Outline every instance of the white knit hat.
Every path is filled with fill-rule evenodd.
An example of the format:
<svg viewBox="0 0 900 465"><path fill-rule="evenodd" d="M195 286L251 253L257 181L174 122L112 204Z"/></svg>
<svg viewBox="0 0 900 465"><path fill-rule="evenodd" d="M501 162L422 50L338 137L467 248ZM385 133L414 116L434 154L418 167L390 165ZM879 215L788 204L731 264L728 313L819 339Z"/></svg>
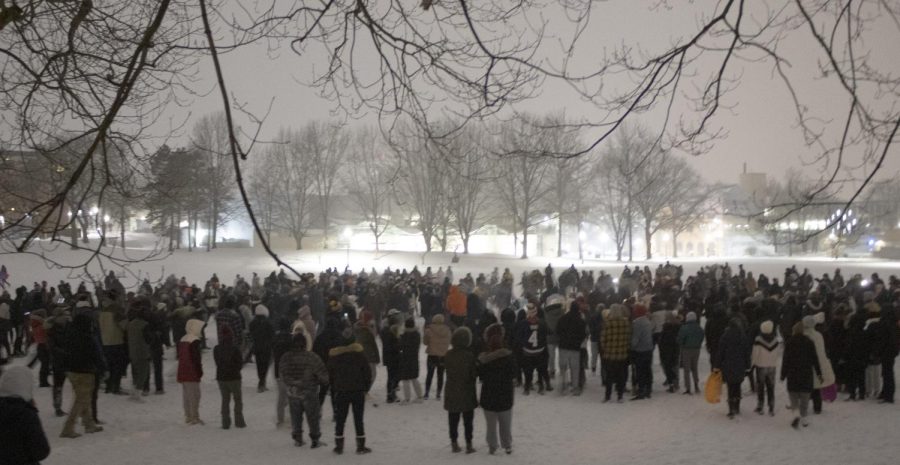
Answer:
<svg viewBox="0 0 900 465"><path fill-rule="evenodd" d="M33 375L30 369L24 366L14 366L7 369L0 378L0 397L18 397L28 402L33 399Z"/></svg>
<svg viewBox="0 0 900 465"><path fill-rule="evenodd" d="M764 334L771 334L774 329L774 324L771 320L767 320L760 324L760 331Z"/></svg>

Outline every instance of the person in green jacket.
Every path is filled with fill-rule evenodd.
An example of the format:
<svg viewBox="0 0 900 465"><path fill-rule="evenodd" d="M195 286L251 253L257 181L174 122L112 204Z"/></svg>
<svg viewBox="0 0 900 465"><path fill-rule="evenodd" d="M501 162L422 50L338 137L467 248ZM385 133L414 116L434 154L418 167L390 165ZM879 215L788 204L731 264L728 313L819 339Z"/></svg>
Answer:
<svg viewBox="0 0 900 465"><path fill-rule="evenodd" d="M681 362L683 370L683 376L685 387L684 395L692 395L690 379L693 379L694 391L700 393L699 383L698 362L705 335L704 331L700 326L695 312L690 312L686 314L685 322L679 330L677 337L677 342L680 349Z"/></svg>

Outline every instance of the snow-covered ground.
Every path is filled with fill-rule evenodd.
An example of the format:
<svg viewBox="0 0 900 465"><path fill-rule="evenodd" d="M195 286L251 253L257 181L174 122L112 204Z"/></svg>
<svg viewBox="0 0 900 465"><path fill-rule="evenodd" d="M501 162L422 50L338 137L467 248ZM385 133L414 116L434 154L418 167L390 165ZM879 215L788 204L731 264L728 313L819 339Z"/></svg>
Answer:
<svg viewBox="0 0 900 465"><path fill-rule="evenodd" d="M174 382L175 364L171 349L166 356L166 395L145 397L146 403L134 404L123 397L100 394L99 413L106 431L74 440L58 438L64 419L53 417L50 389L38 389L36 398L53 450L45 464L107 464L190 463L210 464L291 463L321 463L436 464L473 460L524 465L608 463L719 465L726 463L869 464L895 463L900 451L896 427L899 411L896 406L841 401L826 405L824 413L811 419L811 427L798 432L790 428L783 383L778 385L776 417L752 414L756 399L744 398L742 416L732 422L725 418L725 404L710 405L700 396L662 393L660 366L655 366L655 395L650 401L603 404L599 378L589 377L586 392L580 397L517 395L513 418L514 455L487 456L482 413L477 411L475 427L477 458L450 453L446 417L440 402L432 400L421 404L366 406L367 435L374 454L357 459L350 443L345 457L335 457L328 447L316 450L294 448L289 430L274 428L275 392L256 393L255 365L244 367L244 408L248 429L219 429L219 398L211 352L204 353L205 378L202 384L201 416L206 426L184 426L179 385ZM274 268L269 258L257 250L222 249L211 253L179 251L159 261L131 264L123 279L128 287L134 276L160 277L173 272L201 285L215 271L227 283L237 273L249 276L252 271L266 274ZM887 275L898 272L900 263L874 260L778 259L727 259L735 267L739 261L749 270L779 277L792 262L817 274L840 267L845 274L878 272ZM349 251L351 268L433 266L450 265L450 254L381 253ZM453 267L455 274L489 272L494 266L510 268L514 273L552 263L558 270L569 265L574 259L545 259L518 260L500 256L465 256ZM71 276L69 270L49 268L34 255L14 254L0 257L9 270L14 286L44 279L52 283ZM282 258L302 271L317 271L334 265L342 269L347 262L347 250L284 252ZM623 264L587 260L584 267L619 273ZM333 445L331 414L326 405L322 422L325 442ZM52 258L67 263L77 263L79 253L57 249ZM383 402L386 374L380 367L373 396ZM681 261L689 274L710 260ZM68 386L64 395L66 411L73 397ZM708 373L708 358L701 356L701 373ZM348 422L347 437L352 437L352 422ZM423 353L421 382L425 378ZM206 333L215 337L213 326Z"/></svg>

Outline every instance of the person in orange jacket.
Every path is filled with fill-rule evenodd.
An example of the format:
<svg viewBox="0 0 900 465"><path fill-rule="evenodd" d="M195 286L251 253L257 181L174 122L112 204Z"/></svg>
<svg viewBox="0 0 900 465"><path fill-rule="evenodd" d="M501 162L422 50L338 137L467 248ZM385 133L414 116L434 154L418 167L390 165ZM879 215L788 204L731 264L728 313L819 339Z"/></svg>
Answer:
<svg viewBox="0 0 900 465"><path fill-rule="evenodd" d="M457 327L463 326L467 313L467 295L456 285L451 285L446 301L446 307L450 314L451 322Z"/></svg>

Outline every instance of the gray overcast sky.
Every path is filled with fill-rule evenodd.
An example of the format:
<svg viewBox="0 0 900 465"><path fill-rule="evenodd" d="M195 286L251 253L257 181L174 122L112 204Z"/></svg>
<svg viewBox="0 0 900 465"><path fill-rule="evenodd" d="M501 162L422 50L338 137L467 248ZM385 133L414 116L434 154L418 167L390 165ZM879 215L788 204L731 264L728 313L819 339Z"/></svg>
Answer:
<svg viewBox="0 0 900 465"><path fill-rule="evenodd" d="M750 171L760 171L778 177L789 168L804 168L804 160L812 160L818 153L806 146L796 124L796 113L787 90L773 75L771 62L757 63L737 60L728 75L740 78L740 85L723 99L724 106L715 122L726 131L727 136L717 142L709 153L693 158L692 163L709 180L735 182L744 162ZM262 137L271 139L281 126L301 126L307 120L329 118L336 107L333 103L318 96L317 91L302 84L310 80L311 70L324 64L323 56L313 51L301 58L285 46L270 54L263 46L242 49L222 56L230 92L253 111L262 115L271 100L273 104ZM690 3L673 0L674 8L650 8L657 1L629 0L612 0L594 3L591 23L575 56L587 68L597 60L601 51L622 44L637 45L651 52L659 52L674 39L697 31L700 13L716 3L702 0ZM845 115L848 97L837 88L834 81L821 81L817 63L823 58L814 45L806 28L791 32L781 49L792 65L789 71L804 102L821 117L840 121ZM549 82L534 100L517 105L516 109L524 111L564 111L570 117L599 118L603 113L579 100L566 85ZM877 39L869 42L871 54L885 66L885 71L897 73L900 66L897 30L893 24L883 21L870 37ZM217 91L196 99L190 107L173 109L171 115L174 120L220 110L221 103ZM212 89L213 82L210 61L204 58L197 89ZM560 15L550 19L551 28L561 39L571 35ZM882 176L892 176L900 167L896 147ZM805 168L811 178L818 178L825 165ZM777 6L784 2L758 0L757 8L767 4ZM651 127L659 120L651 115L643 120ZM857 177L866 172L866 166L860 163L861 168L851 174ZM713 71L714 65L700 69L701 77ZM676 114L687 108L687 102L675 107ZM187 143L186 135L175 139L173 143Z"/></svg>

